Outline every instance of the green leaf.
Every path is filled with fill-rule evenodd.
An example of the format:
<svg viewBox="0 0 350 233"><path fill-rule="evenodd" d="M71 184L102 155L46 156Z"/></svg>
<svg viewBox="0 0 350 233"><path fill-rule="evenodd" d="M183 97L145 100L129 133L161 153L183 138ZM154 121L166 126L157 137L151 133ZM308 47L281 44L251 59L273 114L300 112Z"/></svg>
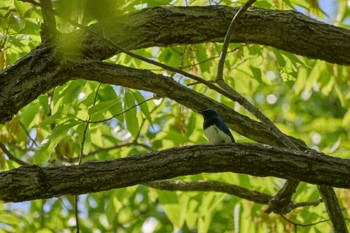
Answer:
<svg viewBox="0 0 350 233"><path fill-rule="evenodd" d="M260 83L262 83L261 74L261 69L253 67L254 66L250 66L250 68L252 72L255 79Z"/></svg>
<svg viewBox="0 0 350 233"><path fill-rule="evenodd" d="M185 221L189 199L188 195L182 194L177 195L175 192L157 191L158 197L159 200L163 207L165 213L176 229L180 229L183 225Z"/></svg>
<svg viewBox="0 0 350 233"><path fill-rule="evenodd" d="M108 219L108 222L111 224L116 221L116 217L119 209L120 210L122 207L122 203L120 202L119 201L116 196L111 196L113 197L109 198L106 208L106 215Z"/></svg>
<svg viewBox="0 0 350 233"><path fill-rule="evenodd" d="M63 138L67 136L68 131L73 127L80 123L79 122L74 120L70 120L69 122L65 124L57 125L52 131L42 142L38 148L36 150L33 159L34 164L39 165L48 161L50 157L51 154L56 146Z"/></svg>
<svg viewBox="0 0 350 233"><path fill-rule="evenodd" d="M101 85L100 90L99 88L98 96L101 101L106 101L114 99L116 102L119 101L119 97L117 96L116 91L111 85Z"/></svg>
<svg viewBox="0 0 350 233"><path fill-rule="evenodd" d="M199 210L200 215L198 223L198 232L208 232L209 229L212 221L215 210L222 202L226 196L227 195L210 192L203 195L203 196Z"/></svg>
<svg viewBox="0 0 350 233"><path fill-rule="evenodd" d="M143 96L140 92L136 91L137 92L133 92L135 98L138 103L140 108L142 112L145 116L148 121L152 125L153 123L149 110L147 102L144 102L145 100Z"/></svg>
<svg viewBox="0 0 350 233"><path fill-rule="evenodd" d="M9 214L2 213L1 216L1 222L4 224L16 225L20 223L20 219L17 217L13 215Z"/></svg>
<svg viewBox="0 0 350 233"><path fill-rule="evenodd" d="M307 74L307 69L304 67L300 67L297 79L294 86L295 94L298 95L303 91L305 86L307 82L307 78L306 80Z"/></svg>
<svg viewBox="0 0 350 233"><path fill-rule="evenodd" d="M20 119L21 123L28 129L35 124L34 120L37 116L39 112L40 108L40 104L37 102L35 102L25 107L22 111L22 113Z"/></svg>
<svg viewBox="0 0 350 233"><path fill-rule="evenodd" d="M190 118L189 118L187 127L187 131L186 135L188 136L192 135L193 132L196 126L196 122L197 118L195 113L191 114Z"/></svg>
<svg viewBox="0 0 350 233"><path fill-rule="evenodd" d="M139 126L137 118L137 111L136 107L135 107L131 109L130 109L125 112L125 119L127 128L133 137L136 137L138 133L139 129ZM135 106L135 101L135 100L133 96L130 92L126 92L124 98L125 96L124 102L125 100L125 110L131 107Z"/></svg>
<svg viewBox="0 0 350 233"><path fill-rule="evenodd" d="M98 113L102 111L105 111L116 106L117 105L121 103L113 99L108 101L100 102L90 108L89 108L88 112L90 116L91 115Z"/></svg>
<svg viewBox="0 0 350 233"><path fill-rule="evenodd" d="M40 107L43 108L44 112L42 113L45 115L47 115L49 111L48 99L48 95L42 95L38 97L39 103L40 103Z"/></svg>
<svg viewBox="0 0 350 233"><path fill-rule="evenodd" d="M14 4L18 13L19 13L21 17L24 17L27 11L33 8L31 4L29 3L24 2L20 1L14 1Z"/></svg>
<svg viewBox="0 0 350 233"><path fill-rule="evenodd" d="M304 78L308 80L307 81L305 84L304 91L309 92L320 77L322 72L323 71L325 66L325 62L321 61L317 60L319 61L316 61L312 69L307 78L306 77Z"/></svg>
<svg viewBox="0 0 350 233"><path fill-rule="evenodd" d="M86 154L90 151L91 143L91 137L89 127L86 129L85 136L84 133L86 127L86 123L83 123L79 124L76 130L79 136L80 136L79 147L81 147L81 141L82 143L83 137L85 137L84 144L84 149L83 153ZM80 148L80 149L81 150L83 148Z"/></svg>
<svg viewBox="0 0 350 233"><path fill-rule="evenodd" d="M119 103L113 106L113 108L111 108L108 110L111 114L112 116L116 116L116 119L121 122L125 121L124 120L124 118L123 114L119 114L123 111L122 103L120 101Z"/></svg>
<svg viewBox="0 0 350 233"><path fill-rule="evenodd" d="M186 217L185 222L186 220L186 225L191 229L196 227L196 224L198 220L199 215L198 214L198 207L200 204L198 198L191 198L188 204L188 207L186 213ZM197 196L202 196L202 193L198 193Z"/></svg>
<svg viewBox="0 0 350 233"><path fill-rule="evenodd" d="M197 62L202 62L208 59L206 51L207 51L204 47L203 45L196 45L197 51L196 49L196 54ZM199 65L202 73L209 72L210 72L210 66L206 63L200 63Z"/></svg>
<svg viewBox="0 0 350 233"><path fill-rule="evenodd" d="M80 94L83 87L86 83L88 81L84 80L75 80L68 83L56 97L56 92L55 95L55 101L57 98L57 101L62 98L63 103L72 103L72 102L77 100L79 95Z"/></svg>

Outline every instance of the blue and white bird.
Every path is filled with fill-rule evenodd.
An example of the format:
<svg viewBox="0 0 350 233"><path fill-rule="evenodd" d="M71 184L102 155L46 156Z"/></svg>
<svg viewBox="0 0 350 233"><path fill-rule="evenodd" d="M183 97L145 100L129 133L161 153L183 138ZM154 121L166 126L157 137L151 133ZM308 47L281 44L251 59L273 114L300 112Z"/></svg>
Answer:
<svg viewBox="0 0 350 233"><path fill-rule="evenodd" d="M222 143L235 142L235 141L228 127L225 122L221 119L219 115L215 110L211 109L206 109L198 113L203 114L204 120L203 126L205 134L208 139L210 143L215 144Z"/></svg>

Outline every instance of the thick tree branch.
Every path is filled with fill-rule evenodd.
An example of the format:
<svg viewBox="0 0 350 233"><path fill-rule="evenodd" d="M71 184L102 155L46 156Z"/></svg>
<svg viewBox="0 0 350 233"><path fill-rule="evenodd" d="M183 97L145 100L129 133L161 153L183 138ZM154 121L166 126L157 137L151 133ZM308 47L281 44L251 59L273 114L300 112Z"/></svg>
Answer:
<svg viewBox="0 0 350 233"><path fill-rule="evenodd" d="M229 123L230 127L240 134L259 142L275 145L281 145L276 137L273 136L265 125L240 114L225 106L176 82L170 78L162 75L155 74L149 71L136 69L108 63L97 61L82 62L70 68L70 76L65 74L58 78L56 72L64 72L58 67L55 72L49 73L46 76L41 74L52 66L45 68L44 64L40 62L40 57L47 57L46 64L51 65L50 60L54 66L55 61L47 53L47 49L43 48L33 57L28 57L28 62L22 61L29 71L25 73L31 77L18 82L13 82L14 79L9 78L5 80L6 84L10 85L10 89L4 89L0 96L0 100L2 94L7 94L12 96L8 101L3 101L9 111L13 111L14 106L22 105L27 99L33 99L33 95L43 93L56 86L63 84L74 77L81 77L90 80L154 92L159 96L171 98L183 105L197 111L210 106L219 111L223 119ZM13 66L5 74L11 77L19 77L18 70ZM299 140L293 139L301 147L306 148ZM5 115L9 112L3 112ZM2 109L0 107L0 115Z"/></svg>
<svg viewBox="0 0 350 233"><path fill-rule="evenodd" d="M287 150L259 144L221 144L219 145L202 145L169 149L158 152L128 157L111 161L88 163L80 165L66 166L47 168L42 168L35 166L25 166L5 172L0 173L0 199L9 202L16 202L28 200L48 198L69 194L78 194L108 190L114 188L120 188L155 180L167 179L179 176L203 173L231 172L248 174L261 177L272 176L287 179L296 179L310 183L345 188L350 188L350 160L331 157L330 156L308 155L299 151Z"/></svg>
<svg viewBox="0 0 350 233"><path fill-rule="evenodd" d="M144 10L91 26L90 29L106 37L115 43L127 49L135 49L156 46L167 46L175 44L189 44L213 41L223 41L228 26L237 9L223 6L212 6L208 7L161 7ZM239 26L236 34L232 36L232 42L240 42L264 44L305 56L321 59L341 64L350 64L350 46L347 42L350 35L350 31L315 21L301 14L290 11L277 11L254 8L244 15L238 22ZM42 94L65 79L68 68L58 62L65 57L61 54L54 53L53 45L46 41L27 56L10 67L0 73L0 123L6 122L23 107L35 99L38 95ZM82 52L74 56L80 56L80 59L91 58L105 59L116 53L116 49L100 37L85 30L79 30L71 34L59 36L61 41L82 41L75 44L76 50ZM62 53L66 55L70 53L71 46L65 48L62 44L59 51L70 50ZM46 78L37 83L33 81L38 75Z"/></svg>
<svg viewBox="0 0 350 233"><path fill-rule="evenodd" d="M222 42L233 17L240 7L233 8L225 6L209 6L207 7L158 7L144 10L114 19L107 23L102 23L91 26L93 30L99 32L126 49L132 49L156 46L166 46L176 44L191 44L211 41ZM350 35L350 31L344 28L340 28L317 21L300 13L293 11L271 10L251 7L239 20L235 33L231 38L231 42L252 43L266 45L311 58L320 59L339 64L350 64L350 46L347 42ZM98 58L106 58L115 53L115 49L111 47L111 51L106 50L105 43L96 44L102 40L91 35L83 35L87 40L83 47L92 48L90 43L94 43L94 56L100 50Z"/></svg>
<svg viewBox="0 0 350 233"><path fill-rule="evenodd" d="M219 111L222 118L229 124L232 129L241 134L256 141L268 144L277 145L282 145L276 136L271 135L270 130L263 124L238 113L231 109L215 101L180 84L169 77L153 73L149 71L136 69L108 63L97 61L91 61L89 62L81 63L72 68L71 75L78 77L83 77L86 79L106 83L123 86L136 89L140 89L156 93L158 96L170 98L183 105L196 111L199 111L209 106ZM307 147L300 141L296 139L292 140L303 149Z"/></svg>
<svg viewBox="0 0 350 233"><path fill-rule="evenodd" d="M334 232L341 233L341 232L346 233L348 232L347 226L340 206L338 200L334 191L333 188L325 185L318 185L318 189L325 204L327 213L330 218Z"/></svg>

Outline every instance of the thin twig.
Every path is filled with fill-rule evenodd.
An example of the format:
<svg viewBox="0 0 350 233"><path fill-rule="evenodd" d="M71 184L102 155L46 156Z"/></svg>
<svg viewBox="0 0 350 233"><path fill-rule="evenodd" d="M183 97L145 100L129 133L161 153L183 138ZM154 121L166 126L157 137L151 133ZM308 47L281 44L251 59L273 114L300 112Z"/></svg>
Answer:
<svg viewBox="0 0 350 233"><path fill-rule="evenodd" d="M89 157L94 155L100 153L106 152L124 147L137 146L143 147L144 148L150 151L157 151L150 146L143 143L141 143L137 142L137 139L144 124L145 120L144 118L137 135L133 141L131 142L115 145L114 145L110 147L97 149L94 151L92 151L87 154L83 154L82 157L83 158ZM154 99L154 96L150 98L145 100L121 112L117 114L110 118L102 120L103 121L87 121L80 119L79 120L79 121L88 122L89 124L96 123L104 122L112 119L136 107L141 105L150 100ZM160 105L156 105L150 112L151 113L156 110L159 106ZM74 157L71 161L75 161Z"/></svg>
<svg viewBox="0 0 350 233"><path fill-rule="evenodd" d="M34 146L35 144L36 148L38 146L36 142L30 135L30 134L26 128L20 120L19 123L25 133L30 140L30 142L31 140Z"/></svg>
<svg viewBox="0 0 350 233"><path fill-rule="evenodd" d="M74 198L75 215L76 225L76 233L79 233L80 232L79 217L79 209L78 207L79 195L75 195Z"/></svg>
<svg viewBox="0 0 350 233"><path fill-rule="evenodd" d="M323 199L318 199L320 200L307 202L302 202L296 203L294 204L294 208L296 208L308 206L316 206L323 202Z"/></svg>
<svg viewBox="0 0 350 233"><path fill-rule="evenodd" d="M4 144L0 142L0 148L9 159L19 164L20 165L31 165L17 158L8 150Z"/></svg>
<svg viewBox="0 0 350 233"><path fill-rule="evenodd" d="M203 64L209 61L213 60L217 58L220 58L220 55L216 55L218 56L214 56L204 60L198 62L193 64L181 67L182 69L192 67L198 65ZM228 53L233 53L237 51L243 47L242 45L238 47L227 52Z"/></svg>
<svg viewBox="0 0 350 233"><path fill-rule="evenodd" d="M220 87L229 93L233 95L237 99L240 104L253 114L260 120L268 126L273 134L283 142L287 147L291 148L298 149L296 145L274 125L272 121L268 118L258 109L236 91L224 82L223 78L223 74L224 64L227 53L228 46L232 35L236 26L236 23L238 20L248 9L256 0L248 0L236 13L233 18L230 25L225 37L221 54L220 59L218 65L216 80Z"/></svg>
<svg viewBox="0 0 350 233"><path fill-rule="evenodd" d="M220 55L216 55L218 56L214 56L203 60L196 63L191 64L186 66L181 66L180 69L184 69L193 67L198 65L203 64L209 61L216 59L220 57ZM243 45L240 46L227 52L228 53L233 53L237 51L243 47ZM160 71L163 69L151 69L153 68L147 70L154 71Z"/></svg>
<svg viewBox="0 0 350 233"><path fill-rule="evenodd" d="M79 166L82 162L82 160L84 152L84 145L86 137L86 133L90 123L91 115L89 114L87 121L85 124L85 127L83 132L81 144L80 148L80 152L78 162ZM76 233L78 233L80 232L79 223L79 209L78 207L79 195L75 195L74 197L75 205L75 210L76 228ZM93 102L93 106L95 106L97 99L99 88L100 90L101 83L99 83L99 84L96 91Z"/></svg>
<svg viewBox="0 0 350 233"><path fill-rule="evenodd" d="M120 144L105 148L101 148L90 152L88 154L84 155L84 158L92 156L96 154L97 154L101 153L106 152L117 149L124 147L136 146L140 146L150 151L155 151L154 149L145 144L141 143L139 143L134 141L132 142Z"/></svg>
<svg viewBox="0 0 350 233"><path fill-rule="evenodd" d="M154 97L152 97L150 98L145 100L128 108L121 112L110 117L103 120L95 121L89 121L90 124L93 124L105 122L113 119L116 118L116 117L121 115L136 107L141 105L146 102L154 99ZM84 120L79 119L79 120L84 121ZM85 122L87 122L86 120Z"/></svg>
<svg viewBox="0 0 350 233"><path fill-rule="evenodd" d="M82 138L81 144L80 148L81 148L79 156L78 164L80 165L81 164L84 152L84 143L86 138L86 134L88 127L91 122L90 123L91 116L89 113L88 119L85 121L86 123L83 133ZM93 102L93 106L95 106L97 99L98 92L100 88L101 84L102 83L100 83L97 88L94 98Z"/></svg>
<svg viewBox="0 0 350 233"><path fill-rule="evenodd" d="M314 223L306 224L297 223L291 220L290 220L283 215L281 214L279 215L286 221L296 226L305 227L309 227L314 226L321 223L327 222L331 221L329 219L327 220L322 220Z"/></svg>
<svg viewBox="0 0 350 233"><path fill-rule="evenodd" d="M224 64L226 57L228 48L231 38L232 35L236 26L236 23L238 20L248 9L256 0L248 0L237 12L232 19L229 28L226 33L220 57L218 65L217 75L216 79L218 80L216 81L223 79L223 74Z"/></svg>

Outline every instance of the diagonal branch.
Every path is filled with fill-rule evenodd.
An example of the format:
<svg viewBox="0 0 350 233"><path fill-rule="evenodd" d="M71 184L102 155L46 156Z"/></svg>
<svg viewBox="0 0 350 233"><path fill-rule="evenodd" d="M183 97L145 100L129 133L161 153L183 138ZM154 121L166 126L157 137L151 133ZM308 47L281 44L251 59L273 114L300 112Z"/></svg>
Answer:
<svg viewBox="0 0 350 233"><path fill-rule="evenodd" d="M224 64L226 57L229 44L230 44L231 38L236 26L236 23L241 17L256 0L248 0L236 13L232 19L232 20L224 38L224 41L222 49L219 60L217 73L216 80L223 80L223 76Z"/></svg>
<svg viewBox="0 0 350 233"><path fill-rule="evenodd" d="M341 208L335 193L332 187L324 185L318 185L318 189L325 204L327 213L330 218L334 232L339 232L339 233L343 232L346 233L348 232L347 225L344 218Z"/></svg>
<svg viewBox="0 0 350 233"><path fill-rule="evenodd" d="M282 145L275 136L271 135L270 130L263 124L238 113L230 108L213 100L202 94L196 92L182 85L168 77L145 70L141 70L98 61L91 61L78 64L74 67L72 69L71 75L77 77L83 77L86 79L116 85L153 92L162 97L168 97L181 104L198 112L209 105L219 111L222 118L229 124L232 129L241 134L256 141L268 144L277 145ZM305 149L307 148L302 142L296 139L293 139L298 146Z"/></svg>
<svg viewBox="0 0 350 233"><path fill-rule="evenodd" d="M0 148L7 157L11 160L15 162L20 165L29 165L29 164L19 159L10 152L3 143L0 142Z"/></svg>
<svg viewBox="0 0 350 233"><path fill-rule="evenodd" d="M51 40L55 38L56 38L57 33L55 16L52 14L51 13L52 9L52 5L51 0L40 0L40 4L42 12L43 21L41 34L42 40L43 41L50 39ZM32 3L35 1L31 2Z"/></svg>

